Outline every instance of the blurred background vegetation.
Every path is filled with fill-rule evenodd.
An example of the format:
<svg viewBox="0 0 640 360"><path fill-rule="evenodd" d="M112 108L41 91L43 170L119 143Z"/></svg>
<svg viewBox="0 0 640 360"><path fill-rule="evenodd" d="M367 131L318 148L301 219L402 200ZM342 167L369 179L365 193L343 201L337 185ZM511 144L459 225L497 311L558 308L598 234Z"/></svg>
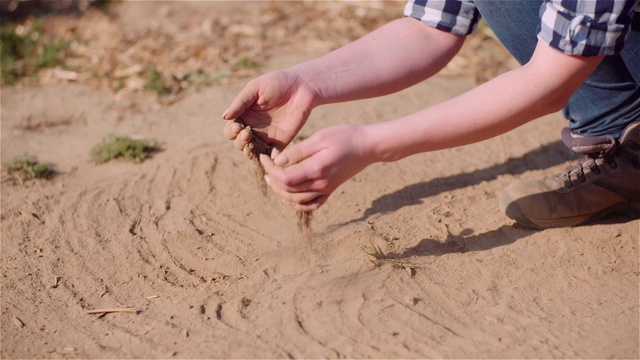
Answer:
<svg viewBox="0 0 640 360"><path fill-rule="evenodd" d="M24 86L55 82L81 82L107 88L115 92L127 91L151 93L166 104L174 101L190 90L257 75L266 60L289 45L302 46L307 50L315 48L327 51L341 46L402 15L404 1L290 1L250 2L246 1L208 2L184 1L162 2L124 2L112 0L0 0L1 71L0 79L3 86ZM483 82L515 66L513 61L483 22L465 44L459 56L444 69L444 75L469 77L478 82Z"/></svg>

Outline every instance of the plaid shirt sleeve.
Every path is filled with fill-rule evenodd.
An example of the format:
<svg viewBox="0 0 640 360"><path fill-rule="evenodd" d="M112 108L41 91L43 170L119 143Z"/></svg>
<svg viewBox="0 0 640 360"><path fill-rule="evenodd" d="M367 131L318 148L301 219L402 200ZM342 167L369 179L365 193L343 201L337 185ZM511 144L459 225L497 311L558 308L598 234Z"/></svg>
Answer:
<svg viewBox="0 0 640 360"><path fill-rule="evenodd" d="M537 35L539 39L566 54L584 56L609 55L616 54L622 49L626 35L629 31L634 14L634 9L640 9L640 0L545 0L540 10L540 27Z"/></svg>
<svg viewBox="0 0 640 360"><path fill-rule="evenodd" d="M466 35L471 33L475 28L480 19L480 15L472 0L409 0L406 5L404 11L405 16L415 18L432 27L458 35Z"/></svg>

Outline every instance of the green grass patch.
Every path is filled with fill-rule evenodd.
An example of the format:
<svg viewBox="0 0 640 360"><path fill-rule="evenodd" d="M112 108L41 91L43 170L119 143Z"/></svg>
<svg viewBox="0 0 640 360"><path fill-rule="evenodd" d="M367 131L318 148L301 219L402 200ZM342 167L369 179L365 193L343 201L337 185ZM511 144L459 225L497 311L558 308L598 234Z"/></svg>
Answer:
<svg viewBox="0 0 640 360"><path fill-rule="evenodd" d="M9 162L5 164L8 175L9 175L21 183L28 180L40 178L46 179L50 177L53 173L52 167L49 165L38 161L37 157L33 156L25 156L23 157L16 157Z"/></svg>
<svg viewBox="0 0 640 360"><path fill-rule="evenodd" d="M139 140L135 140L125 136L121 136L109 135L99 144L93 147L91 151L91 157L94 162L98 164L104 163L114 159L120 158L137 162L141 162L150 157L151 154L162 149L157 142L143 139Z"/></svg>
<svg viewBox="0 0 640 360"><path fill-rule="evenodd" d="M42 69L54 67L61 64L61 53L70 45L66 42L54 41L45 36L43 25L39 22L34 22L26 30L23 26L20 32L17 31L18 26L12 25L4 25L0 26L0 81L4 84L11 84L16 82L22 78L32 76Z"/></svg>
<svg viewBox="0 0 640 360"><path fill-rule="evenodd" d="M171 94L171 88L167 84L162 73L158 71L155 66L150 66L144 73L144 77L146 80L145 90L153 92L159 95L159 96L163 96Z"/></svg>
<svg viewBox="0 0 640 360"><path fill-rule="evenodd" d="M228 77L231 73L231 69L223 69L216 72L211 73L207 73L202 70L197 70L197 71L186 74L181 81L185 81L191 86L198 88L205 86L210 86L216 83L223 78Z"/></svg>
<svg viewBox="0 0 640 360"><path fill-rule="evenodd" d="M242 69L253 69L257 68L261 66L261 63L258 62L252 59L248 56L245 56L239 60L234 64L233 68L237 70Z"/></svg>

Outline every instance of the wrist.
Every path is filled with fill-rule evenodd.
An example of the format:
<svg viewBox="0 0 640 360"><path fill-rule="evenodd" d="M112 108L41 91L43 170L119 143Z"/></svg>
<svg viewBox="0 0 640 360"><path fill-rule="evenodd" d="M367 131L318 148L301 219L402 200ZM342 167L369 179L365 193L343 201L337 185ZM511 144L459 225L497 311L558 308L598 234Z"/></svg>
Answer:
<svg viewBox="0 0 640 360"><path fill-rule="evenodd" d="M389 140L389 129L385 128L385 123L378 123L374 124L370 124L364 125L360 136L362 137L364 146L363 152L366 153L371 163L382 162L391 162L397 160L392 149L392 145Z"/></svg>
<svg viewBox="0 0 640 360"><path fill-rule="evenodd" d="M395 162L418 152L416 148L416 144L420 143L424 137L419 134L419 129L416 129L407 124L403 124L399 119L367 125L366 135L370 153L375 162Z"/></svg>
<svg viewBox="0 0 640 360"><path fill-rule="evenodd" d="M317 72L313 70L311 66L304 62L303 64L297 65L287 70L297 78L299 90L304 96L304 97L309 104L309 110L326 103L323 95L322 86L319 82L320 76L316 76Z"/></svg>

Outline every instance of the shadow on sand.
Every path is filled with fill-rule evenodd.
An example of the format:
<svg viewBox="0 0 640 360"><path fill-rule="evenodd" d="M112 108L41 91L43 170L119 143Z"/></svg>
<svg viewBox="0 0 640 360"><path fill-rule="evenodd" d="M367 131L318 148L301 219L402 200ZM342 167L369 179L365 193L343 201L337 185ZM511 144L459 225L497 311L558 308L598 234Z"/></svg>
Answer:
<svg viewBox="0 0 640 360"><path fill-rule="evenodd" d="M503 174L521 174L527 171L546 169L569 161L576 158L560 140L542 146L519 157L509 159L503 163L465 173L438 178L410 185L392 193L383 195L374 201L361 217L336 225L337 229L342 226L368 220L372 215L394 212L406 206L417 205L423 203L424 199L461 188L476 185L484 181L491 181ZM483 251L511 244L538 231L515 224L505 224L496 229L475 235L473 229L465 229L459 234L448 234L446 240L423 238L417 245L405 249L399 253L389 253L389 257L400 259L416 256L441 256L447 254Z"/></svg>
<svg viewBox="0 0 640 360"><path fill-rule="evenodd" d="M504 174L521 174L527 171L544 169L564 163L575 158L561 141L557 141L538 148L517 158L511 158L503 163L465 173L457 174L445 177L436 178L431 180L410 185L392 193L384 195L373 201L371 205L360 218L354 219L339 225L340 226L367 220L373 215L394 212L406 206L422 204L424 199L461 188L476 185L484 181L491 181Z"/></svg>
<svg viewBox="0 0 640 360"><path fill-rule="evenodd" d="M511 244L540 230L524 228L518 225L503 225L499 228L478 234L473 234L472 230L466 229L459 235L449 233L445 241L426 238L421 240L417 245L405 249L398 253L388 253L389 257L397 259L403 259L410 258L414 256L440 256L455 253L461 253L483 251Z"/></svg>

